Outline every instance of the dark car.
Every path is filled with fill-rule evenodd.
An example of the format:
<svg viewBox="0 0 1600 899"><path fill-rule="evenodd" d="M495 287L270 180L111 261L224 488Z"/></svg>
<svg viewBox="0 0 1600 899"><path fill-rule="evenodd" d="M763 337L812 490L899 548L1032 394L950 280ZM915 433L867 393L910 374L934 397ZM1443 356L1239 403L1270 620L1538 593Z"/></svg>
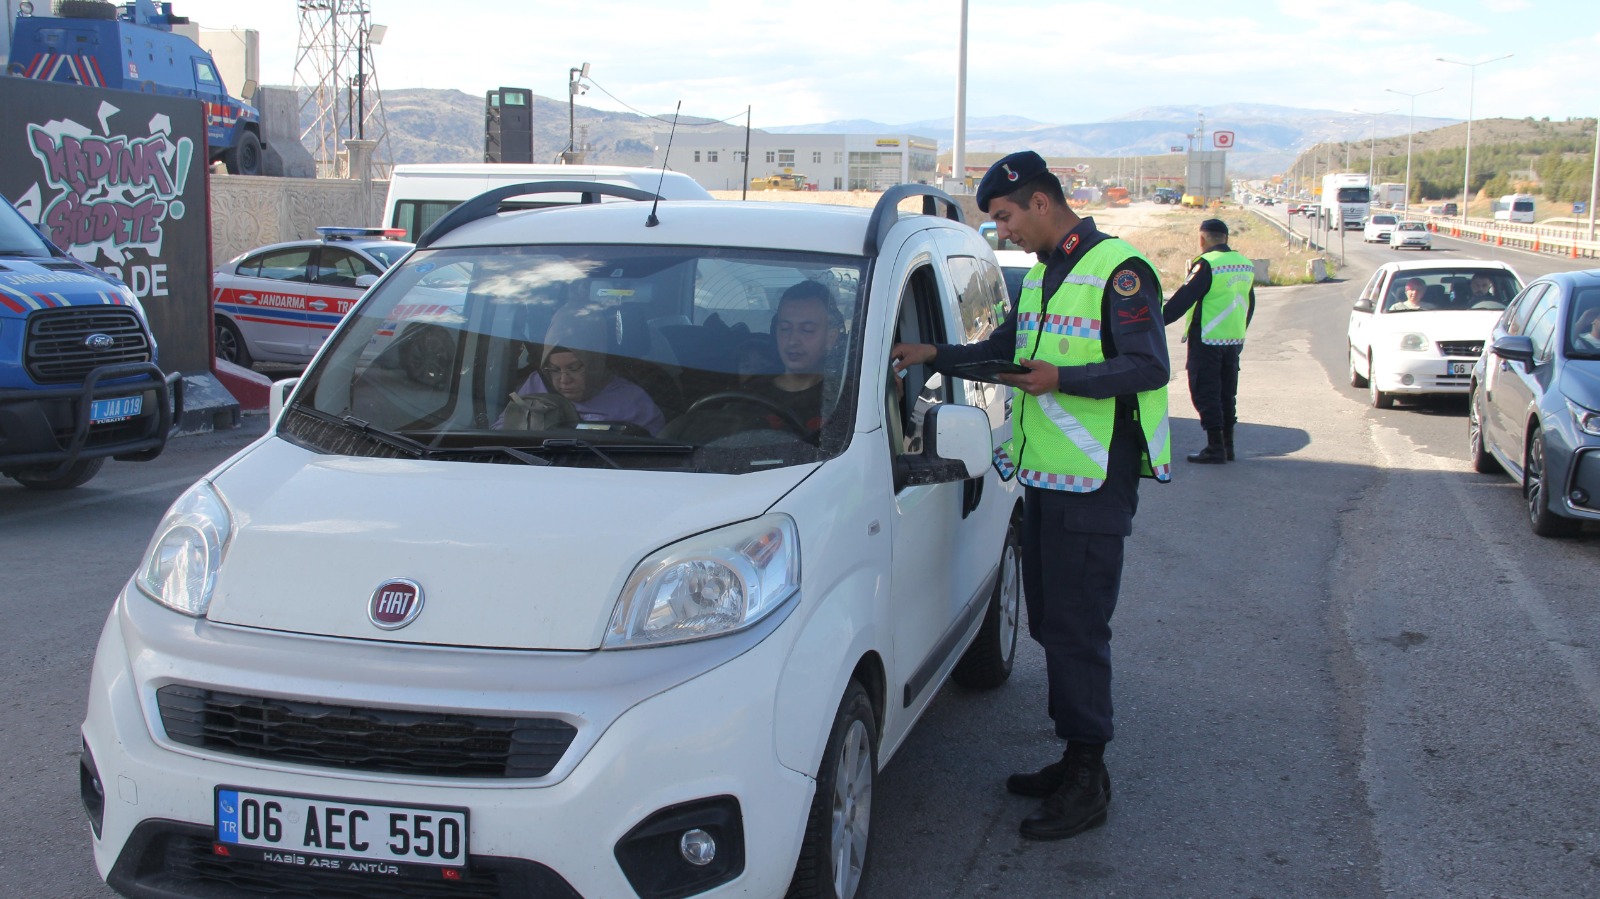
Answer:
<svg viewBox="0 0 1600 899"><path fill-rule="evenodd" d="M1600 521L1600 270L1548 274L1532 282L1515 298L1493 328L1490 346L1475 365L1470 388L1469 449L1474 470L1487 473L1502 469L1521 482L1532 530L1543 537L1576 535L1584 521Z"/></svg>
<svg viewBox="0 0 1600 899"><path fill-rule="evenodd" d="M1451 202L1443 204L1441 211L1441 214L1445 216L1455 216L1459 214L1459 209L1456 203Z"/></svg>

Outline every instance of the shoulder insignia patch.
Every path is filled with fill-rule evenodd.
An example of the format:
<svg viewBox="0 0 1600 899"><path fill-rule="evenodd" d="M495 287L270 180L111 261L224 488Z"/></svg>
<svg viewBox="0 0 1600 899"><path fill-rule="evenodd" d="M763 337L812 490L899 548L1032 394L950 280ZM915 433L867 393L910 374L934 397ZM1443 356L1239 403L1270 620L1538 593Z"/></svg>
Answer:
<svg viewBox="0 0 1600 899"><path fill-rule="evenodd" d="M1130 270L1123 270L1118 272L1113 276L1112 285L1116 293L1125 297L1137 294L1141 285L1139 276Z"/></svg>

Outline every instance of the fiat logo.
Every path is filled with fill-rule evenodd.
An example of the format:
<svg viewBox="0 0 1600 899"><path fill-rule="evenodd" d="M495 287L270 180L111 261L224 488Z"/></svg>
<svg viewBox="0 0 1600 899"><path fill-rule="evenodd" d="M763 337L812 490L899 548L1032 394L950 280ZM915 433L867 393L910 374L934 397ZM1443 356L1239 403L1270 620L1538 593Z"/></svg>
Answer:
<svg viewBox="0 0 1600 899"><path fill-rule="evenodd" d="M85 345L89 348L98 351L102 351L112 349L115 345L115 340L112 336L102 333L95 333L86 337L84 341Z"/></svg>
<svg viewBox="0 0 1600 899"><path fill-rule="evenodd" d="M369 620L380 629L393 630L408 626L419 615L423 605L423 590L416 582L406 579L393 579L380 585L373 593L368 606Z"/></svg>

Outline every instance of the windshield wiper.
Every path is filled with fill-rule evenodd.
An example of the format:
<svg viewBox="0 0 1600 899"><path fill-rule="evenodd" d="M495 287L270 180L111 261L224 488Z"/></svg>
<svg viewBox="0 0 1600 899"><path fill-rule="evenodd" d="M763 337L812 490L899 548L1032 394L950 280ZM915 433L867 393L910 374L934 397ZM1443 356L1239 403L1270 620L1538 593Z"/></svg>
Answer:
<svg viewBox="0 0 1600 899"><path fill-rule="evenodd" d="M431 451L429 447L411 438L376 427L365 421L351 416L344 416L339 421L375 441L409 454L414 458L427 458Z"/></svg>
<svg viewBox="0 0 1600 899"><path fill-rule="evenodd" d="M615 469L619 470L623 467L598 447L584 440L572 438L546 438L541 445L541 449L550 450L581 449L589 451Z"/></svg>
<svg viewBox="0 0 1600 899"><path fill-rule="evenodd" d="M456 456L490 454L499 454L508 456L527 465L546 466L554 463L515 447L499 445L479 445L481 446L445 448L429 451L428 458L446 458Z"/></svg>

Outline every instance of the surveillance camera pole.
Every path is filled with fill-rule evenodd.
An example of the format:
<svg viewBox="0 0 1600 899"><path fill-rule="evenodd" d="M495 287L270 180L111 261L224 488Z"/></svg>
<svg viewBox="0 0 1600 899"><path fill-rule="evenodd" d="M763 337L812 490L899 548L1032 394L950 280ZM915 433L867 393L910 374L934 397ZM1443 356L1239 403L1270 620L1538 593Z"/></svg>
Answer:
<svg viewBox="0 0 1600 899"><path fill-rule="evenodd" d="M581 81L588 76L589 63L583 63L581 67L574 67L569 70L569 143L567 149L562 155L562 161L567 164L575 164L581 162L583 154L577 151L575 144L575 97L586 90Z"/></svg>

